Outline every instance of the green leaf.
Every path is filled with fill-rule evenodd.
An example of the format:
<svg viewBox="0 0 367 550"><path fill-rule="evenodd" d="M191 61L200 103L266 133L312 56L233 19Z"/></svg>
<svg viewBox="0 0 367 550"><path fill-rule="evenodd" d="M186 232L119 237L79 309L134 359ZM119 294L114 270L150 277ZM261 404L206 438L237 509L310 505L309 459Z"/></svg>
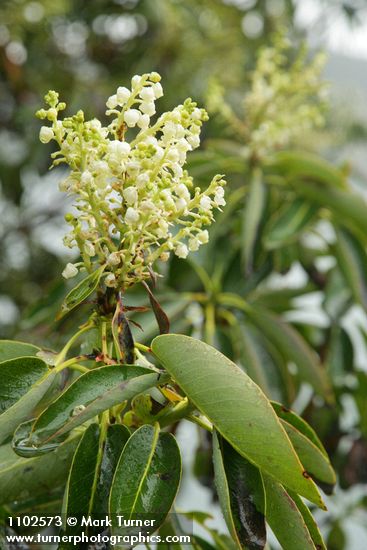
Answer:
<svg viewBox="0 0 367 550"><path fill-rule="evenodd" d="M10 503L21 499L25 499L43 494L46 492L51 492L66 481L73 455L81 435L81 431L76 431L73 435L52 452L46 455L30 458L21 458L14 453L10 445L4 445L0 447L0 504Z"/></svg>
<svg viewBox="0 0 367 550"><path fill-rule="evenodd" d="M317 550L327 550L325 543L318 527L308 507L299 496L291 492L290 495L300 512L306 525Z"/></svg>
<svg viewBox="0 0 367 550"><path fill-rule="evenodd" d="M31 344L17 341L9 340L0 340L0 363L4 361L21 357L27 357L36 356L41 349Z"/></svg>
<svg viewBox="0 0 367 550"><path fill-rule="evenodd" d="M243 326L236 326L235 329L238 329L238 340L241 352L241 361L245 365L247 373L254 382L263 390L266 395L269 395L271 391L269 385L262 359L259 353L254 339L250 331Z"/></svg>
<svg viewBox="0 0 367 550"><path fill-rule="evenodd" d="M339 521L335 521L328 535L327 540L327 546L328 550L347 550L347 540L345 532L341 525Z"/></svg>
<svg viewBox="0 0 367 550"><path fill-rule="evenodd" d="M278 417L290 424L300 432L307 438L327 457L327 453L324 447L313 428L302 418L293 411L285 407L279 403L272 401L271 403Z"/></svg>
<svg viewBox="0 0 367 550"><path fill-rule="evenodd" d="M49 370L47 366L41 359L34 357L20 357L22 358L13 359L0 363L0 377L1 381L0 400L0 443L2 443L14 430L18 425L30 416L32 412L55 378L55 373Z"/></svg>
<svg viewBox="0 0 367 550"><path fill-rule="evenodd" d="M106 434L100 430L99 424L91 424L84 433L74 456L64 496L63 513L67 517L73 516L79 519L83 517L100 520L108 516L108 502L113 476L123 448L130 436L129 430L121 425L108 426ZM93 533L101 532L106 528L102 526L81 526L79 522L75 527L66 527L65 531L68 535L86 531ZM59 545L60 549L72 548L72 544Z"/></svg>
<svg viewBox="0 0 367 550"><path fill-rule="evenodd" d="M331 327L331 334L327 352L327 359L326 361L330 375L336 385L340 382L344 382L344 378L347 373L353 371L355 360L355 354L353 344L347 331L340 326L333 324Z"/></svg>
<svg viewBox="0 0 367 550"><path fill-rule="evenodd" d="M216 486L221 507L228 528L239 549L255 550L264 549L266 542L266 531L264 514L265 506L264 490L261 475L258 469L240 455L219 435L214 430L213 439L213 456Z"/></svg>
<svg viewBox="0 0 367 550"><path fill-rule="evenodd" d="M36 383L44 375L50 371L47 366L42 360L35 357L23 357L6 361L0 364L1 389L0 390L0 413L4 412L20 399L29 389L29 387Z"/></svg>
<svg viewBox="0 0 367 550"><path fill-rule="evenodd" d="M367 231L367 206L363 197L355 192L347 191L342 191L330 188L326 189L319 186L315 185L308 181L296 180L294 185L298 192L321 207L330 210L334 215L335 224L343 227L347 227L351 230L358 236L365 238Z"/></svg>
<svg viewBox="0 0 367 550"><path fill-rule="evenodd" d="M316 392L320 394L329 402L333 402L334 397L330 381L325 368L319 361L315 352L311 349L303 338L294 328L277 316L264 309L256 308L246 304L246 313L248 317L283 356L288 361L292 361L297 365L300 376L303 380L309 382Z"/></svg>
<svg viewBox="0 0 367 550"><path fill-rule="evenodd" d="M169 334L159 336L153 340L152 347L153 352L193 403L214 425L220 434L245 458L289 487L318 505L324 507L317 489L312 480L304 478L304 470L293 448L270 403L259 387L235 364L215 349L202 342L186 336Z"/></svg>
<svg viewBox="0 0 367 550"><path fill-rule="evenodd" d="M15 430L11 444L14 451L17 455L27 458L32 457L39 456L50 452L57 448L66 438L67 434L54 439L50 442L38 447L29 444L29 440L35 420L34 418L19 425L17 429Z"/></svg>
<svg viewBox="0 0 367 550"><path fill-rule="evenodd" d="M256 172L250 183L250 187L248 197L246 201L243 216L243 257L245 272L248 273L252 271L252 266L254 253L254 249L258 234L260 224L262 219L266 198L266 187L262 180L262 174L257 172Z"/></svg>
<svg viewBox="0 0 367 550"><path fill-rule="evenodd" d="M347 312L352 305L353 302L350 290L346 285L344 278L337 266L336 266L329 271L327 282L323 292L323 296L322 307L330 318L334 327L340 325L340 320Z"/></svg>
<svg viewBox="0 0 367 550"><path fill-rule="evenodd" d="M327 494L331 494L333 490L336 480L335 473L327 456L312 442L293 426L284 420L281 420L283 426L288 435L297 454L307 472L318 485L320 485Z"/></svg>
<svg viewBox="0 0 367 550"><path fill-rule="evenodd" d="M134 532L136 528L118 527L116 515L123 515L125 519L144 519L155 520L154 529L160 528L171 508L179 486L181 475L181 461L180 452L175 439L171 433L159 433L159 425L153 426L145 425L138 429L131 437L126 444L119 461L113 480L110 498L110 514L112 522L112 533L117 534L126 534L131 528Z"/></svg>
<svg viewBox="0 0 367 550"><path fill-rule="evenodd" d="M268 523L279 542L283 550L315 550L315 546L303 517L295 503L281 484L277 482L269 476L263 474L263 479L266 497L266 518Z"/></svg>
<svg viewBox="0 0 367 550"><path fill-rule="evenodd" d="M355 403L357 407L360 418L359 427L364 438L367 439L367 409L366 405L367 385L367 376L365 372L358 372L357 375L358 384L354 391L354 395Z"/></svg>
<svg viewBox="0 0 367 550"><path fill-rule="evenodd" d="M61 306L61 310L57 316L57 319L61 319L65 315L89 297L96 289L99 283L101 277L106 266L104 265L99 268L95 271L90 274L80 282L68 293L63 302Z"/></svg>
<svg viewBox="0 0 367 550"><path fill-rule="evenodd" d="M341 228L336 230L336 241L334 246L335 256L337 260L339 268L342 273L347 284L351 290L354 300L365 308L367 308L367 257L365 249L358 240L346 229Z"/></svg>
<svg viewBox="0 0 367 550"><path fill-rule="evenodd" d="M81 439L74 455L65 491L62 511L65 518L70 517L75 517L78 521L75 526L70 526L67 522L62 534L74 535L83 531L88 531L88 527L81 526L80 523L83 516L87 518L90 517L95 491L95 487L96 473L98 465L100 448L100 432L98 424L91 424L84 433ZM72 548L74 544L70 543L60 543L59 550L63 549Z"/></svg>
<svg viewBox="0 0 367 550"><path fill-rule="evenodd" d="M165 521L159 530L159 534L161 537L162 541L165 541L168 537L181 536L189 536L190 542L193 543L193 536L186 533L181 524L179 516L176 514L171 514ZM188 542L177 543L161 542L157 544L157 550L199 550L201 547L187 543ZM192 528L191 526L190 532L192 532Z"/></svg>
<svg viewBox="0 0 367 550"><path fill-rule="evenodd" d="M347 185L345 175L328 162L314 154L298 151L281 151L271 157L267 163L268 170L276 171L288 178L296 179L300 178L320 183L327 187L334 188L345 189Z"/></svg>
<svg viewBox="0 0 367 550"><path fill-rule="evenodd" d="M13 515L31 515L33 514L46 516L53 515L58 515L62 507L62 502L65 483L63 479L62 485L37 496L23 499L13 502L7 506L11 511ZM66 481L67 474L65 474L65 479Z"/></svg>
<svg viewBox="0 0 367 550"><path fill-rule="evenodd" d="M129 429L122 425L117 424L108 426L106 438L103 448L103 452L100 464L100 469L94 497L93 508L93 516L98 517L108 515L109 496L113 478L117 465L123 449L130 436Z"/></svg>
<svg viewBox="0 0 367 550"><path fill-rule="evenodd" d="M72 384L52 403L45 410L35 422L29 441L29 447L37 447L49 442L111 407L131 398L156 385L163 382L164 378L158 373L142 367L132 366L113 365L96 368L82 375Z"/></svg>
<svg viewBox="0 0 367 550"><path fill-rule="evenodd" d="M270 250L277 248L296 241L299 235L308 225L313 219L318 209L315 205L299 197L291 203L286 205L281 212L272 220L265 230L264 241L265 247Z"/></svg>

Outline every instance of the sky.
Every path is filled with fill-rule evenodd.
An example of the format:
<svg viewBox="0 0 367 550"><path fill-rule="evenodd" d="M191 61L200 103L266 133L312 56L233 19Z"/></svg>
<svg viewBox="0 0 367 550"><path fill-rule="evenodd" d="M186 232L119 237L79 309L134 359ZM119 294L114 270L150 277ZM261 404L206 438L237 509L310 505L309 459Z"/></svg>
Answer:
<svg viewBox="0 0 367 550"><path fill-rule="evenodd" d="M367 13L365 13L358 25L350 24L340 12L340 8L333 10L329 2L326 9L324 3L320 0L294 0L297 7L296 16L296 20L299 26L309 28L308 33L311 44L317 46L323 46L331 52L361 59L367 59ZM323 26L323 14L327 9L327 25Z"/></svg>

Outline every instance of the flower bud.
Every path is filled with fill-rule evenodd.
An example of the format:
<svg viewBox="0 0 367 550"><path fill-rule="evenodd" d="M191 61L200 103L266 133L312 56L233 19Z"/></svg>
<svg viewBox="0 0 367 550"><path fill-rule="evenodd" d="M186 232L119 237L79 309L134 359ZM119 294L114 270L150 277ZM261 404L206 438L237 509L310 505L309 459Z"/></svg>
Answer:
<svg viewBox="0 0 367 550"><path fill-rule="evenodd" d="M185 259L188 255L189 251L186 245L181 243L179 243L175 250L175 254L180 258Z"/></svg>
<svg viewBox="0 0 367 550"><path fill-rule="evenodd" d="M144 114L146 114L150 116L154 115L156 111L154 102L149 102L143 101L140 105L140 111Z"/></svg>
<svg viewBox="0 0 367 550"><path fill-rule="evenodd" d="M87 255L91 257L95 256L95 254L96 254L94 245L89 241L86 241L84 244L84 250Z"/></svg>
<svg viewBox="0 0 367 550"><path fill-rule="evenodd" d="M62 273L62 276L66 279L72 278L76 276L78 274L78 270L75 266L75 265L71 263L67 263L67 264Z"/></svg>
<svg viewBox="0 0 367 550"><path fill-rule="evenodd" d="M198 250L201 243L200 242L198 238L192 237L194 238L189 239L189 250L192 251L196 251Z"/></svg>
<svg viewBox="0 0 367 550"><path fill-rule="evenodd" d="M109 109L114 109L118 106L117 95L115 94L111 96L107 99L106 105L108 108Z"/></svg>
<svg viewBox="0 0 367 550"><path fill-rule="evenodd" d="M125 155L129 153L131 149L129 143L120 141L118 140L112 140L108 145L108 152L112 154L121 155Z"/></svg>
<svg viewBox="0 0 367 550"><path fill-rule="evenodd" d="M202 230L204 231L200 231L197 235L197 238L200 242L202 244L206 244L209 240L209 234L207 230Z"/></svg>
<svg viewBox="0 0 367 550"><path fill-rule="evenodd" d="M112 252L107 258L107 263L112 266L115 266L119 264L121 260L121 256L116 252Z"/></svg>
<svg viewBox="0 0 367 550"><path fill-rule="evenodd" d="M154 89L151 87L144 87L139 94L142 100L143 99L145 101L150 102L154 101L155 97Z"/></svg>
<svg viewBox="0 0 367 550"><path fill-rule="evenodd" d="M128 208L125 215L125 222L130 225L137 223L139 219L139 215L137 211L133 208L132 207L128 207Z"/></svg>
<svg viewBox="0 0 367 550"><path fill-rule="evenodd" d="M138 122L141 115L139 111L136 109L128 109L124 114L124 120L125 122L128 127L134 127L137 123Z"/></svg>
<svg viewBox="0 0 367 550"><path fill-rule="evenodd" d="M157 82L152 85L152 90L153 88L155 98L157 99L163 96L163 89L161 84L159 83L161 82Z"/></svg>
<svg viewBox="0 0 367 550"><path fill-rule="evenodd" d="M110 273L105 277L104 281L105 285L112 288L116 286L116 278L114 274L112 273Z"/></svg>
<svg viewBox="0 0 367 550"><path fill-rule="evenodd" d="M150 118L148 114L142 114L139 119L137 123L137 126L143 130L148 128L150 120Z"/></svg>
<svg viewBox="0 0 367 550"><path fill-rule="evenodd" d="M211 210L211 198L206 195L205 195L201 197L200 202L200 206L203 210L208 211L206 210Z"/></svg>
<svg viewBox="0 0 367 550"><path fill-rule="evenodd" d="M138 196L137 190L133 187L127 187L123 192L123 196L127 203L130 205L134 204L137 200Z"/></svg>
<svg viewBox="0 0 367 550"><path fill-rule="evenodd" d="M40 130L39 137L40 141L45 144L50 142L53 138L54 140L54 133L52 129L52 128L46 126L42 126Z"/></svg>
<svg viewBox="0 0 367 550"><path fill-rule="evenodd" d="M116 95L118 103L120 104L124 104L130 98L131 94L130 90L128 88L124 87L119 87L118 86Z"/></svg>
<svg viewBox="0 0 367 550"><path fill-rule="evenodd" d="M91 173L87 170L86 170L82 173L81 178L81 183L83 186L90 185L92 182L93 184L93 177Z"/></svg>

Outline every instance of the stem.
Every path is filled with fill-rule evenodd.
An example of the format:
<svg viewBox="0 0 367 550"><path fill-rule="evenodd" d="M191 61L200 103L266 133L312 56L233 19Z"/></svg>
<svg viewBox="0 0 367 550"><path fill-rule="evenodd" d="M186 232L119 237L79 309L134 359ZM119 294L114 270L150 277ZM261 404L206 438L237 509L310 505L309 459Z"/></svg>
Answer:
<svg viewBox="0 0 367 550"><path fill-rule="evenodd" d="M84 366L78 364L76 361L80 359L80 357L74 357L70 359L61 363L56 367L56 372L60 372L66 368L70 368L74 370L78 371L82 373L89 372L89 370L91 370Z"/></svg>
<svg viewBox="0 0 367 550"><path fill-rule="evenodd" d="M84 326L77 332L73 335L61 351L57 356L55 364L55 367L57 367L61 364L64 363L65 358L68 352L77 339L85 332L89 331L93 326L93 324L86 324L88 325Z"/></svg>
<svg viewBox="0 0 367 550"><path fill-rule="evenodd" d="M151 348L145 345L138 342L134 342L134 345L137 349L146 353L152 353L152 352Z"/></svg>
<svg viewBox="0 0 367 550"><path fill-rule="evenodd" d="M225 306L229 307L233 307L242 311L246 313L249 311L249 306L246 301L239 296L235 294L231 293L227 292L229 293L222 293L217 296L217 302Z"/></svg>
<svg viewBox="0 0 367 550"><path fill-rule="evenodd" d="M165 427L171 424L175 423L184 418L189 418L188 414L189 415L195 407L187 398L185 398L173 407L168 409L166 412L163 408L160 414L157 415L156 418L159 423L161 427Z"/></svg>
<svg viewBox="0 0 367 550"><path fill-rule="evenodd" d="M206 341L208 344L213 345L215 336L215 308L213 303L210 302L206 304L205 311L205 337Z"/></svg>
<svg viewBox="0 0 367 550"><path fill-rule="evenodd" d="M101 325L101 336L102 348L102 352L103 356L108 356L107 336L107 324L104 320Z"/></svg>
<svg viewBox="0 0 367 550"><path fill-rule="evenodd" d="M190 415L186 417L186 419L198 425L207 431L211 433L213 432L213 428L211 424L210 424L202 418L194 415L195 414L190 414Z"/></svg>
<svg viewBox="0 0 367 550"><path fill-rule="evenodd" d="M109 425L109 410L105 410L100 416L100 441L104 441L106 439L108 427Z"/></svg>

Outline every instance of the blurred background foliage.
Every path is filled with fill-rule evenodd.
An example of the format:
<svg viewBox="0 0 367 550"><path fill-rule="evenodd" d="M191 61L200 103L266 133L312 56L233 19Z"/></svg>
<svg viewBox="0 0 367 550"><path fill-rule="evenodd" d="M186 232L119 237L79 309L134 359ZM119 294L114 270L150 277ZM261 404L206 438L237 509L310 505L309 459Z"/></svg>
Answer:
<svg viewBox="0 0 367 550"><path fill-rule="evenodd" d="M345 162L366 140L365 122L350 104L334 100L326 109L325 90L317 75L322 65L301 46L312 33L290 0L105 0L59 0L49 1L2 0L0 9L0 330L2 338L17 338L57 348L75 328L77 320L54 321L67 287L59 277L68 256L62 245L67 205L57 188L62 169L47 172L49 151L38 142L39 121L33 118L47 89L58 89L70 112L83 108L88 116L104 117L105 100L118 85L128 85L132 75L154 70L162 75L165 93L159 105L163 111L190 96L209 109L211 120L205 125L203 149L192 155L190 170L200 185L219 171L228 178L227 205L213 228L209 245L186 262L174 258L165 269L166 278L158 281L157 294L172 322L172 330L204 338L242 365L268 396L296 409L316 428L340 476L337 495L329 499L330 513L319 518L330 549L365 548L367 538L351 539L350 533L366 523L367 441L366 395L367 220L365 166ZM318 33L326 35L336 19L357 29L366 13L365 2L319 1ZM193 472L202 484L211 485L211 451L207 441L200 441ZM158 332L152 315L138 317L145 333L136 332L140 340L148 341ZM131 306L146 303L146 295L136 292L127 298ZM260 103L264 83L277 94ZM264 58L272 58L273 70L267 75ZM288 42L274 37L285 28ZM87 305L79 313L82 323Z"/></svg>

